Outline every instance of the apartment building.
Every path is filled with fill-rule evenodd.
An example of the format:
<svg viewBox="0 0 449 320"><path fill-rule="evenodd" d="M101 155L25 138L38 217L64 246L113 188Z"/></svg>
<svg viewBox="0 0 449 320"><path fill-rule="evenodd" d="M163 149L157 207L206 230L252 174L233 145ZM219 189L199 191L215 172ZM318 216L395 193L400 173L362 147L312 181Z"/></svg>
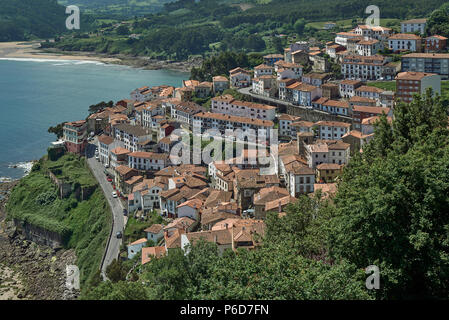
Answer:
<svg viewBox="0 0 449 320"><path fill-rule="evenodd" d="M382 43L378 40L374 39L369 39L367 40L361 40L357 43L356 44L356 51L358 55L363 56L372 56L377 54L379 50L381 50L383 47Z"/></svg>
<svg viewBox="0 0 449 320"><path fill-rule="evenodd" d="M410 20L402 21L401 24L401 33L413 33L417 31L421 34L424 34L425 32L426 27L427 19L412 19Z"/></svg>
<svg viewBox="0 0 449 320"><path fill-rule="evenodd" d="M425 37L424 51L427 53L441 52L442 50L446 50L447 48L447 38L443 36L439 35L434 35L426 38Z"/></svg>
<svg viewBox="0 0 449 320"><path fill-rule="evenodd" d="M449 53L411 53L402 56L401 61L401 72L409 71L439 74L443 79L448 79L449 75Z"/></svg>
<svg viewBox="0 0 449 320"><path fill-rule="evenodd" d="M431 73L413 72L402 72L397 75L396 80L396 97L405 102L409 102L413 100L413 95L416 93L421 94L425 93L428 88L432 88L433 92L436 93L441 94L441 79L440 75Z"/></svg>
<svg viewBox="0 0 449 320"><path fill-rule="evenodd" d="M387 63L387 59L384 57L379 55L369 56L370 57L355 55L348 55L343 58L341 66L341 71L345 79L375 80L377 80L383 76L384 68L385 64Z"/></svg>
<svg viewBox="0 0 449 320"><path fill-rule="evenodd" d="M315 125L318 129L318 132L320 139L327 140L339 140L345 134L350 131L351 124L342 122L334 121L320 121L315 123Z"/></svg>
<svg viewBox="0 0 449 320"><path fill-rule="evenodd" d="M340 96L343 98L350 98L356 95L355 91L358 87L362 86L363 82L359 80L344 80L339 83L339 88Z"/></svg>
<svg viewBox="0 0 449 320"><path fill-rule="evenodd" d="M408 34L402 33L404 34L395 34L388 38L388 45L389 49L395 52L402 51L420 52L421 50L421 37L414 34Z"/></svg>
<svg viewBox="0 0 449 320"><path fill-rule="evenodd" d="M63 140L65 144L67 151L78 154L82 154L87 146L87 122L84 120L79 120L81 121L66 122L63 127Z"/></svg>
<svg viewBox="0 0 449 320"><path fill-rule="evenodd" d="M196 113L193 117L192 127L200 129L203 132L208 129L217 129L222 134L224 134L226 130L233 130L240 129L242 133L250 133L250 130L254 130L254 138L260 135L269 139L269 129L273 129L274 125L273 121L267 120L256 119L245 117L234 116L218 113L206 112Z"/></svg>
<svg viewBox="0 0 449 320"><path fill-rule="evenodd" d="M114 126L112 131L115 139L123 142L126 149L134 152L138 151L138 143L148 140L151 140L151 134L149 133L143 128L139 126L134 126L130 124L122 123L124 124L119 124Z"/></svg>
<svg viewBox="0 0 449 320"><path fill-rule="evenodd" d="M249 102L237 100L229 96L219 96L211 99L211 112L216 113L228 114L231 115L266 120L274 120L275 116L276 107L268 105Z"/></svg>
<svg viewBox="0 0 449 320"><path fill-rule="evenodd" d="M168 153L140 152L133 152L128 154L128 167L138 170L147 171L151 170L152 171L158 171L164 169L168 164Z"/></svg>

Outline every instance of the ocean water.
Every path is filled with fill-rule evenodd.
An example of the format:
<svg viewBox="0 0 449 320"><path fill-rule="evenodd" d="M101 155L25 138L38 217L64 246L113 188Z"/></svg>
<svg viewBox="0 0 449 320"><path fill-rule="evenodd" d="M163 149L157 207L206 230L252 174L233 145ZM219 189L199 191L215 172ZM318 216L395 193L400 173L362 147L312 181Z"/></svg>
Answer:
<svg viewBox="0 0 449 320"><path fill-rule="evenodd" d="M145 70L90 61L71 61L28 59L0 59L0 182L21 177L30 169L30 161L39 159L44 155L51 142L56 140L56 136L47 132L49 127L65 121L71 121L85 119L88 114L88 106L103 101L130 99L129 93L136 88L146 85L151 86L163 84L181 87L183 79L188 79L190 74L186 73L164 70Z"/></svg>

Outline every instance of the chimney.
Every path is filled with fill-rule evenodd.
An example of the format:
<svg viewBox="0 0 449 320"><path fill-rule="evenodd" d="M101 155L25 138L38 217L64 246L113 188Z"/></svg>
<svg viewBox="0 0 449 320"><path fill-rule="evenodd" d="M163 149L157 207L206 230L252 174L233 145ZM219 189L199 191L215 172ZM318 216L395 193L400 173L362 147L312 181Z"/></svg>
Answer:
<svg viewBox="0 0 449 320"><path fill-rule="evenodd" d="M225 223L225 228L228 229L228 225L229 224Z"/></svg>

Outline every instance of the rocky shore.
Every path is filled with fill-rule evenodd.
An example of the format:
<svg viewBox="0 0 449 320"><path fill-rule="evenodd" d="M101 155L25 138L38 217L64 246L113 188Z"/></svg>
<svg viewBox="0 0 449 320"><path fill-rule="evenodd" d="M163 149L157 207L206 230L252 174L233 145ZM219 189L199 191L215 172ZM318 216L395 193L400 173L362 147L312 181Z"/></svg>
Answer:
<svg viewBox="0 0 449 320"><path fill-rule="evenodd" d="M125 65L137 68L140 68L148 70L156 70L163 69L184 72L190 72L193 67L199 68L204 60L200 57L193 57L186 61L176 61L152 59L147 57L137 56L136 57L127 55L119 54L114 55L88 52L64 51L53 49L39 49L40 52L47 54L55 54L60 55L60 54L72 56L75 60L77 56L90 57L94 59L108 63L121 65Z"/></svg>
<svg viewBox="0 0 449 320"><path fill-rule="evenodd" d="M39 245L25 239L25 237L18 232L13 223L5 220L6 216L4 206L7 200L9 193L18 182L15 181L6 183L0 183L0 192L6 196L0 201L0 300L5 299L56 300L67 300L76 299L79 293L74 291L68 290L65 285L66 277L66 266L76 263L76 256L74 250L54 250L49 247Z"/></svg>

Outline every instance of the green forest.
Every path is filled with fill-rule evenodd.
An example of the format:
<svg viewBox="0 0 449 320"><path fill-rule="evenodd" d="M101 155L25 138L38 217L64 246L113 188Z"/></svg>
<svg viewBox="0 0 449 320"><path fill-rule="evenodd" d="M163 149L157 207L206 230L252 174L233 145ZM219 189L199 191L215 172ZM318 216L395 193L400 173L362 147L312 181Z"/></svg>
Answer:
<svg viewBox="0 0 449 320"><path fill-rule="evenodd" d="M0 0L0 41L18 41L36 38L45 38L52 37L56 34L64 32L65 28L65 8L57 4L57 0Z"/></svg>
<svg viewBox="0 0 449 320"><path fill-rule="evenodd" d="M371 3L367 0L319 0L289 0L285 1L275 0L262 2L249 1L203 0L199 2L192 0L181 0L174 2L166 3L160 12L130 16L125 11L115 10L109 16L101 11L94 11L84 14L87 24L85 28L54 43L44 43L45 47L52 47L67 51L91 51L110 54L124 54L134 56L146 56L158 59L185 60L194 55L210 56L226 50L262 53L278 53L289 40L313 37L319 40L331 40L334 36L333 32L340 31L341 26L332 31L318 29L312 26L320 21L349 21L348 28L360 22L368 16L364 10ZM397 23L402 19L428 17L443 4L444 0L432 0L424 2L417 0L401 0L394 2L383 0L378 3L383 21L390 27L397 27Z"/></svg>
<svg viewBox="0 0 449 320"><path fill-rule="evenodd" d="M220 256L214 243L197 243L186 256L181 250L170 251L168 256L150 261L125 281L129 263L116 262L109 272L111 281L101 283L97 281L83 292L83 299L344 299L449 299L449 217L446 213L449 205L449 135L447 109L429 90L425 95L416 97L410 104L399 103L394 111L394 119L391 124L384 115L376 125L374 138L364 149L363 153L355 155L345 169L336 195L331 201L322 199L319 194L314 197L303 196L285 210L287 215L281 218L275 213L268 214L267 229L260 248L250 251L245 250L229 251ZM365 286L366 275L363 269L374 264L380 268L380 290L367 290Z"/></svg>

